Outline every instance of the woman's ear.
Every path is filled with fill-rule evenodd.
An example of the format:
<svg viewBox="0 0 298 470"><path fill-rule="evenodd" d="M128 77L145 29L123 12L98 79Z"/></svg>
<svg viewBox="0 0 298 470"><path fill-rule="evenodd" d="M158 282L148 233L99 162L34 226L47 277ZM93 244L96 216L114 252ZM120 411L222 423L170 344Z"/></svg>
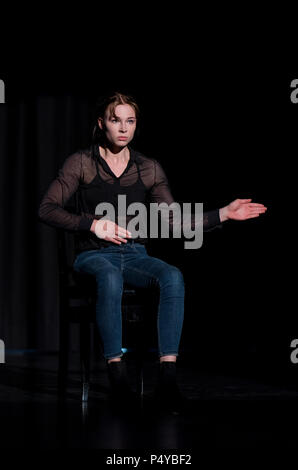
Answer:
<svg viewBox="0 0 298 470"><path fill-rule="evenodd" d="M104 126L103 119L102 118L98 118L98 125L101 130L103 130Z"/></svg>

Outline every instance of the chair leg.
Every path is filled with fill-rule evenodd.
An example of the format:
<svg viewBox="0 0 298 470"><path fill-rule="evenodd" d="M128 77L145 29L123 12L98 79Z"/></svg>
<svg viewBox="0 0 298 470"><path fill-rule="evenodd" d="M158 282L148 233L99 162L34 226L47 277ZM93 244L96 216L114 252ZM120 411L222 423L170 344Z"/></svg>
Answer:
<svg viewBox="0 0 298 470"><path fill-rule="evenodd" d="M87 403L88 399L89 391L90 369L90 326L89 322L83 321L80 324L80 349L81 371L82 393L82 401Z"/></svg>
<svg viewBox="0 0 298 470"><path fill-rule="evenodd" d="M59 396L65 396L66 389L67 383L68 370L69 348L69 325L68 321L62 319L60 322L59 341L59 357L58 362L59 360L58 371L58 392Z"/></svg>
<svg viewBox="0 0 298 470"><path fill-rule="evenodd" d="M144 378L143 363L143 359L142 355L138 354L136 360L136 365L137 385L137 393L142 397L143 397L144 389Z"/></svg>
<svg viewBox="0 0 298 470"><path fill-rule="evenodd" d="M144 390L144 355L145 357L144 348L144 325L142 320L139 325L138 323L135 333L136 335L136 363L137 385L137 391L141 398L142 399L143 398Z"/></svg>
<svg viewBox="0 0 298 470"><path fill-rule="evenodd" d="M88 402L89 392L89 382L83 382L82 389L82 402Z"/></svg>

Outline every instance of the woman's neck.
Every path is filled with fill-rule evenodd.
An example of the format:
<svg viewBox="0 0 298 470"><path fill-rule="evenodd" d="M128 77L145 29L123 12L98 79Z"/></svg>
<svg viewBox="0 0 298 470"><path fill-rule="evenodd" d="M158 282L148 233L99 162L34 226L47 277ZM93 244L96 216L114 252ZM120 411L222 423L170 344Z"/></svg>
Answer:
<svg viewBox="0 0 298 470"><path fill-rule="evenodd" d="M120 164L126 163L129 160L130 156L129 150L127 146L123 148L117 147L113 147L115 148L104 146L106 147L99 146L99 150L100 154L105 160L110 162L115 165Z"/></svg>

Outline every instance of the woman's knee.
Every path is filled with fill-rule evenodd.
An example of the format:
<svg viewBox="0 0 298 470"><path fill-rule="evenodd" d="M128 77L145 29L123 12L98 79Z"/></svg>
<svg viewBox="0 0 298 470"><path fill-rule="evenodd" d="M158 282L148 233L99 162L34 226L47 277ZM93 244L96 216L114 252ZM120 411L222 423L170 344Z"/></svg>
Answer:
<svg viewBox="0 0 298 470"><path fill-rule="evenodd" d="M99 289L103 288L108 290L111 295L117 292L122 291L123 285L123 278L120 270L115 267L111 266L103 270L98 270L95 274L97 285Z"/></svg>
<svg viewBox="0 0 298 470"><path fill-rule="evenodd" d="M168 265L168 267L162 271L159 281L161 286L169 285L174 286L177 288L182 289L184 290L185 286L183 273L182 273L180 269L175 266L171 265Z"/></svg>

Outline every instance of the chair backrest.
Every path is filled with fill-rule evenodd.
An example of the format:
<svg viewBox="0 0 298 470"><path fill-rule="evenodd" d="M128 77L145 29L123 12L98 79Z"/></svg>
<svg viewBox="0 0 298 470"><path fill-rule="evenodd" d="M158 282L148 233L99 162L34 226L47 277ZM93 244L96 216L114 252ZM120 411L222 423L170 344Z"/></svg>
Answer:
<svg viewBox="0 0 298 470"><path fill-rule="evenodd" d="M78 232L60 228L56 229L57 236L58 258L58 263L59 267L60 275L65 276L65 281L68 277L68 282L73 285L73 264L75 260L76 254L76 237L78 236ZM77 191L70 199L64 207L64 209L71 213L78 214L78 196Z"/></svg>
<svg viewBox="0 0 298 470"><path fill-rule="evenodd" d="M88 274L76 272L72 267L76 257L76 253L75 232L62 229L57 229L58 264L59 268L59 274L60 296L64 298L65 303L70 306L73 306L79 303L91 304L96 297L96 281L94 277Z"/></svg>
<svg viewBox="0 0 298 470"><path fill-rule="evenodd" d="M70 269L72 269L74 261L76 256L75 247L75 237L74 232L67 230L58 228L57 231L58 258L59 268L62 272L66 272Z"/></svg>

